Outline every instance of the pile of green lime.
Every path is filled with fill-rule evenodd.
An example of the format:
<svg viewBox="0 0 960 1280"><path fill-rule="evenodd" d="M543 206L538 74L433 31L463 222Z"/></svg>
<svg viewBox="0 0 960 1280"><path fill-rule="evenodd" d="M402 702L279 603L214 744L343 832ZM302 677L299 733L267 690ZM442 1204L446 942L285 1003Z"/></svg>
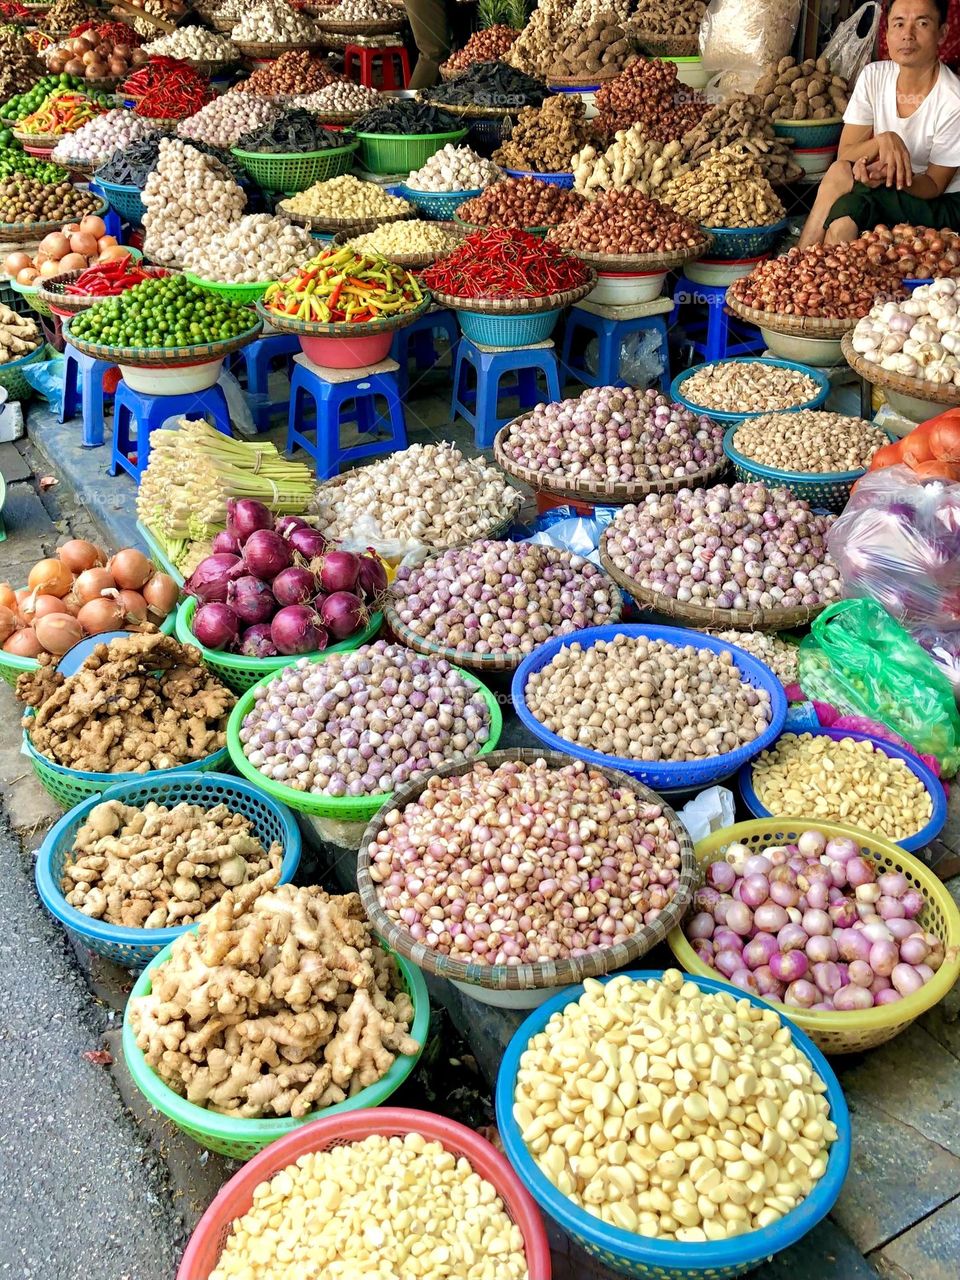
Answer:
<svg viewBox="0 0 960 1280"><path fill-rule="evenodd" d="M232 303L220 295L190 283L181 275L173 275L144 282L113 298L94 305L70 321L71 335L89 342L112 346L157 349L196 345L229 340L254 327L255 319L249 308Z"/></svg>
<svg viewBox="0 0 960 1280"><path fill-rule="evenodd" d="M110 106L115 105L113 95L95 92L89 88L89 83L79 76L63 73L43 76L26 92L14 95L0 106L0 120L16 122L39 109L50 93L56 90L83 90L87 96L103 105Z"/></svg>
<svg viewBox="0 0 960 1280"><path fill-rule="evenodd" d="M45 184L54 184L69 181L69 172L61 166L28 154L15 142L6 146L0 139L0 180L15 174L33 178Z"/></svg>

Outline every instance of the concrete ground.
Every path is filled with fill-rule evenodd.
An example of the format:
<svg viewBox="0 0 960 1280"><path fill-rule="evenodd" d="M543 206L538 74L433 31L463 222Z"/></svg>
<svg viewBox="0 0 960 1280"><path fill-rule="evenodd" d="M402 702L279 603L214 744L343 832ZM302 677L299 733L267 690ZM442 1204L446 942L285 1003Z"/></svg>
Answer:
<svg viewBox="0 0 960 1280"><path fill-rule="evenodd" d="M0 1092L4 1115L0 1130L0 1277L27 1280L171 1280L185 1238L234 1165L197 1147L143 1105L124 1070L119 1049L119 1017L131 982L128 974L75 949L37 900L31 876L34 852L59 810L38 784L20 750L17 706L9 689L0 685L0 1005L5 1013L0 1032ZM834 1060L854 1118L854 1158L850 1176L833 1214L800 1243L753 1273L757 1280L862 1280L879 1275L899 1280L957 1280L960 1265L960 995L956 992L892 1043L868 1054ZM7 481L6 542L0 544L0 578L20 585L33 561L68 535L97 536L116 546L134 538L133 482L107 476L107 449L82 450L77 422L60 427L42 405L31 409L29 443L0 446L0 469ZM488 1079L517 1020L437 987L431 993L444 1001ZM453 438L468 444L463 426L445 427L450 381L442 371L419 388L409 419L412 439ZM960 800L955 786L943 840L925 854L944 878L960 872ZM588 1259L555 1233L554 1275L559 1280L603 1280ZM315 849L320 874L349 882L352 861L339 850ZM521 740L515 719L508 714L504 746ZM449 1101L404 1096L404 1102L442 1109ZM650 968L670 963L666 951L645 958ZM960 900L960 878L953 878L950 889Z"/></svg>

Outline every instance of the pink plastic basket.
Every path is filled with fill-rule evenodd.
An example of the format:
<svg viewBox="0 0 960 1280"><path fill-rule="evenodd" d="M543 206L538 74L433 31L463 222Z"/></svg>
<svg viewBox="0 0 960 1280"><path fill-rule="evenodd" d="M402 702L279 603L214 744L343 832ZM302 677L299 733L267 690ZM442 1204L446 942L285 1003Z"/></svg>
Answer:
<svg viewBox="0 0 960 1280"><path fill-rule="evenodd" d="M304 354L317 365L339 369L359 368L378 363L389 355L394 331L352 337L301 335L300 341Z"/></svg>
<svg viewBox="0 0 960 1280"><path fill-rule="evenodd" d="M321 1119L301 1127L267 1147L241 1168L217 1195L195 1229L178 1269L177 1280L207 1280L216 1266L234 1220L250 1210L256 1185L276 1175L303 1155L379 1134L389 1137L418 1132L426 1138L439 1141L449 1151L465 1157L477 1173L494 1185L509 1215L520 1228L524 1242L528 1272L532 1280L551 1280L551 1258L544 1225L535 1203L504 1156L477 1133L456 1122L429 1112L411 1109L382 1107Z"/></svg>

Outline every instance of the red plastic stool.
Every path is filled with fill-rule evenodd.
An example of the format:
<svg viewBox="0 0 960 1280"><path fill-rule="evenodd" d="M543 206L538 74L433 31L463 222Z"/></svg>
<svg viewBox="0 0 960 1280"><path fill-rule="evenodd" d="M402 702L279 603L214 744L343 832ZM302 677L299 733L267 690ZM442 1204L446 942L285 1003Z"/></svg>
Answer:
<svg viewBox="0 0 960 1280"><path fill-rule="evenodd" d="M383 89L407 89L411 75L407 50L403 45L387 46L374 46L347 44L344 53L344 73L347 79L353 79L354 59L359 61L359 83L368 87L379 87ZM375 74L379 67L382 77L382 85L376 86ZM398 67L400 78L398 82Z"/></svg>

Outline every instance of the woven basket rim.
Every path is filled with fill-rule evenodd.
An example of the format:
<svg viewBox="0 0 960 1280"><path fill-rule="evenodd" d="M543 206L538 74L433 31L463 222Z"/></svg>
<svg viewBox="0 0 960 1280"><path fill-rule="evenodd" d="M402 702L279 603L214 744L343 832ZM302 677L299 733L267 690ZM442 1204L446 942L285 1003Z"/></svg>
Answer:
<svg viewBox="0 0 960 1280"><path fill-rule="evenodd" d="M411 193L415 196L432 198L436 197L449 200L459 198L461 202L482 194L485 188L467 189L463 191L435 192L417 188L412 186L407 182L398 184L400 189L406 193ZM467 224L460 222L459 226L463 228L466 235Z"/></svg>
<svg viewBox="0 0 960 1280"><path fill-rule="evenodd" d="M777 631L788 630L807 624L826 608L826 603L789 609L766 609L746 610L713 608L681 603L656 591L642 587L614 564L606 549L607 527L601 536L599 554L602 566L609 575L642 609L653 610L661 614L687 622L697 629Z"/></svg>
<svg viewBox="0 0 960 1280"><path fill-rule="evenodd" d="M264 306L261 299L256 299L255 308L260 318L278 331L305 337L364 337L401 329L427 311L433 301L432 295L425 290L423 298L417 307L398 315L389 316L380 320L355 323L335 322L330 323L302 321L276 314Z"/></svg>
<svg viewBox="0 0 960 1280"><path fill-rule="evenodd" d="M400 619L392 594L388 594L383 612L386 623L404 645L426 656L443 658L449 662L481 673L491 671L503 672L516 670L527 655L521 652L506 652L490 654L483 654L470 651L464 652L436 643L428 637L422 637ZM613 608L609 617L602 625L613 624L619 621L622 613L623 602L620 590L611 591ZM454 548L445 548L426 559L431 560Z"/></svg>
<svg viewBox="0 0 960 1280"><path fill-rule="evenodd" d="M960 405L960 387L955 384L935 384L882 369L877 365L865 360L853 350L851 334L847 333L841 341L841 350L850 367L864 380L874 385L930 403L948 405Z"/></svg>
<svg viewBox="0 0 960 1280"><path fill-rule="evenodd" d="M385 255L392 264L410 270L424 269L457 247L456 243L448 248L435 250L429 253L413 254L392 253ZM432 227L442 228L446 231L459 233L461 241L465 234L462 228L451 222L435 221L428 224ZM334 236L333 244L337 247L344 247L357 233L341 231Z"/></svg>
<svg viewBox="0 0 960 1280"><path fill-rule="evenodd" d="M794 316L758 310L742 303L732 291L738 282L734 281L726 292L726 304L729 310L739 317L760 327L779 333L838 339L853 329L862 317L834 318Z"/></svg>
<svg viewBox="0 0 960 1280"><path fill-rule="evenodd" d="M238 56L218 59L195 59L187 58L181 59L195 70L208 77L214 75L219 69L234 66L239 60Z"/></svg>
<svg viewBox="0 0 960 1280"><path fill-rule="evenodd" d="M408 210L362 219L340 219L324 217L320 215L306 215L293 212L284 207L285 200L277 203L277 211L287 217L290 221L307 229L336 234L339 230L358 234L373 230L382 223L406 220L416 218L418 211L412 204Z"/></svg>
<svg viewBox="0 0 960 1280"><path fill-rule="evenodd" d="M285 42L267 42L247 41L231 37L232 41L241 54L249 57L266 59L278 57L287 52L317 47L318 42L314 39L289 43Z"/></svg>
<svg viewBox="0 0 960 1280"><path fill-rule="evenodd" d="M700 258L710 249L714 237L705 233L701 245L664 253L626 254L606 254L564 245L552 238L551 233L562 228L564 223L548 231L546 238L547 243L568 250L601 274L604 270L613 271L622 268L628 272L630 268L638 268L638 274L648 271L668 270Z"/></svg>
<svg viewBox="0 0 960 1280"><path fill-rule="evenodd" d="M469 132L465 127L454 130L425 134L377 133L373 133L362 131L355 131L354 136L359 140L366 142L393 142L414 143L436 141L442 139L446 141L456 140L464 136Z"/></svg>
<svg viewBox="0 0 960 1280"><path fill-rule="evenodd" d="M53 147L64 138L71 135L67 133L51 134L31 134L24 130L12 129L13 136L22 144L40 147Z"/></svg>
<svg viewBox="0 0 960 1280"><path fill-rule="evenodd" d="M485 231L494 229L521 230L528 234L535 235L541 238L545 237L548 232L560 224L553 224L549 226L517 226L503 227L499 224L475 224L461 219L455 210L452 218L469 231Z"/></svg>
<svg viewBox="0 0 960 1280"><path fill-rule="evenodd" d="M160 367L184 364L213 362L255 340L262 330L264 322L258 317L252 326L236 337L216 342L175 348L145 348L119 347L92 342L74 336L69 329L69 321L64 324L64 337L81 353L108 360L114 364L124 364L134 367Z"/></svg>
<svg viewBox="0 0 960 1280"><path fill-rule="evenodd" d="M598 87L611 82L619 77L630 63L625 61L615 70L610 71L606 74L594 73L587 76L577 76L571 77L548 74L545 81L549 87L554 87L578 89Z"/></svg>
<svg viewBox="0 0 960 1280"><path fill-rule="evenodd" d="M439 107L453 115L463 119L507 119L517 114L525 106L534 104L524 104L509 107L497 106L490 106L486 107L475 104L453 104L445 102L438 98L420 99L432 105Z"/></svg>
<svg viewBox="0 0 960 1280"><path fill-rule="evenodd" d="M36 237L40 241L47 234L60 231L64 224L62 219L53 221L30 223L6 223L0 222L0 237L10 234L15 235L28 235L32 238ZM81 216L102 216L111 209L107 200L100 200L97 206Z"/></svg>
<svg viewBox="0 0 960 1280"><path fill-rule="evenodd" d="M801 120L785 119L773 119L774 128L778 126L789 128L802 128L828 127L843 123L843 115L838 115L818 120L812 119Z"/></svg>
<svg viewBox="0 0 960 1280"><path fill-rule="evenodd" d="M612 947L594 949L579 957L516 966L467 964L414 941L405 927L395 924L381 906L370 873L370 848L390 812L401 809L420 795L433 777L461 776L482 762L494 769L508 760L531 764L539 759L558 769L576 762L574 757L548 749L510 748L439 767L421 780L397 789L391 800L369 821L357 856L358 889L365 912L375 932L399 954L411 960L424 971L459 982L499 990L525 990L561 987L612 971L644 955L678 924L688 909L699 877L698 866L690 836L670 805L662 797L631 776L605 766L587 765L617 785L660 807L680 848L681 863L677 890L656 921Z"/></svg>
<svg viewBox="0 0 960 1280"><path fill-rule="evenodd" d="M322 13L312 20L321 33L329 33L335 35L356 35L401 34L406 22L405 12L398 7L397 19L382 19L374 21L345 21L324 19Z"/></svg>
<svg viewBox="0 0 960 1280"><path fill-rule="evenodd" d="M562 292L530 298L508 299L469 299L437 292L433 295L436 302L450 309L488 315L501 316L531 315L565 308L584 298L596 286L597 280L596 272L589 268L590 277L584 284Z"/></svg>
<svg viewBox="0 0 960 1280"><path fill-rule="evenodd" d="M631 24L629 33L635 41L645 48L646 52L665 57L697 56L699 52L699 32L687 34L663 34Z"/></svg>
<svg viewBox="0 0 960 1280"><path fill-rule="evenodd" d="M541 491L599 505L606 503L614 505L631 503L634 499L653 493L674 493L683 488L707 487L721 476L729 465L726 455L710 466L692 475L680 477L663 477L658 480L636 480L624 483L571 479L564 482L553 476L543 474L511 460L505 455L503 447L507 433L527 415L522 413L499 429L494 440L493 449L495 462L506 474L525 483L535 491Z"/></svg>
<svg viewBox="0 0 960 1280"><path fill-rule="evenodd" d="M59 307L64 311L81 311L92 305L117 295L67 295L62 291L67 285L76 281L89 268L64 273L46 280L39 287L38 296L48 303ZM144 270L152 274L157 273L170 274L169 268L145 266ZM55 286L60 286L60 291L56 290ZM155 278L163 278L159 274Z"/></svg>

